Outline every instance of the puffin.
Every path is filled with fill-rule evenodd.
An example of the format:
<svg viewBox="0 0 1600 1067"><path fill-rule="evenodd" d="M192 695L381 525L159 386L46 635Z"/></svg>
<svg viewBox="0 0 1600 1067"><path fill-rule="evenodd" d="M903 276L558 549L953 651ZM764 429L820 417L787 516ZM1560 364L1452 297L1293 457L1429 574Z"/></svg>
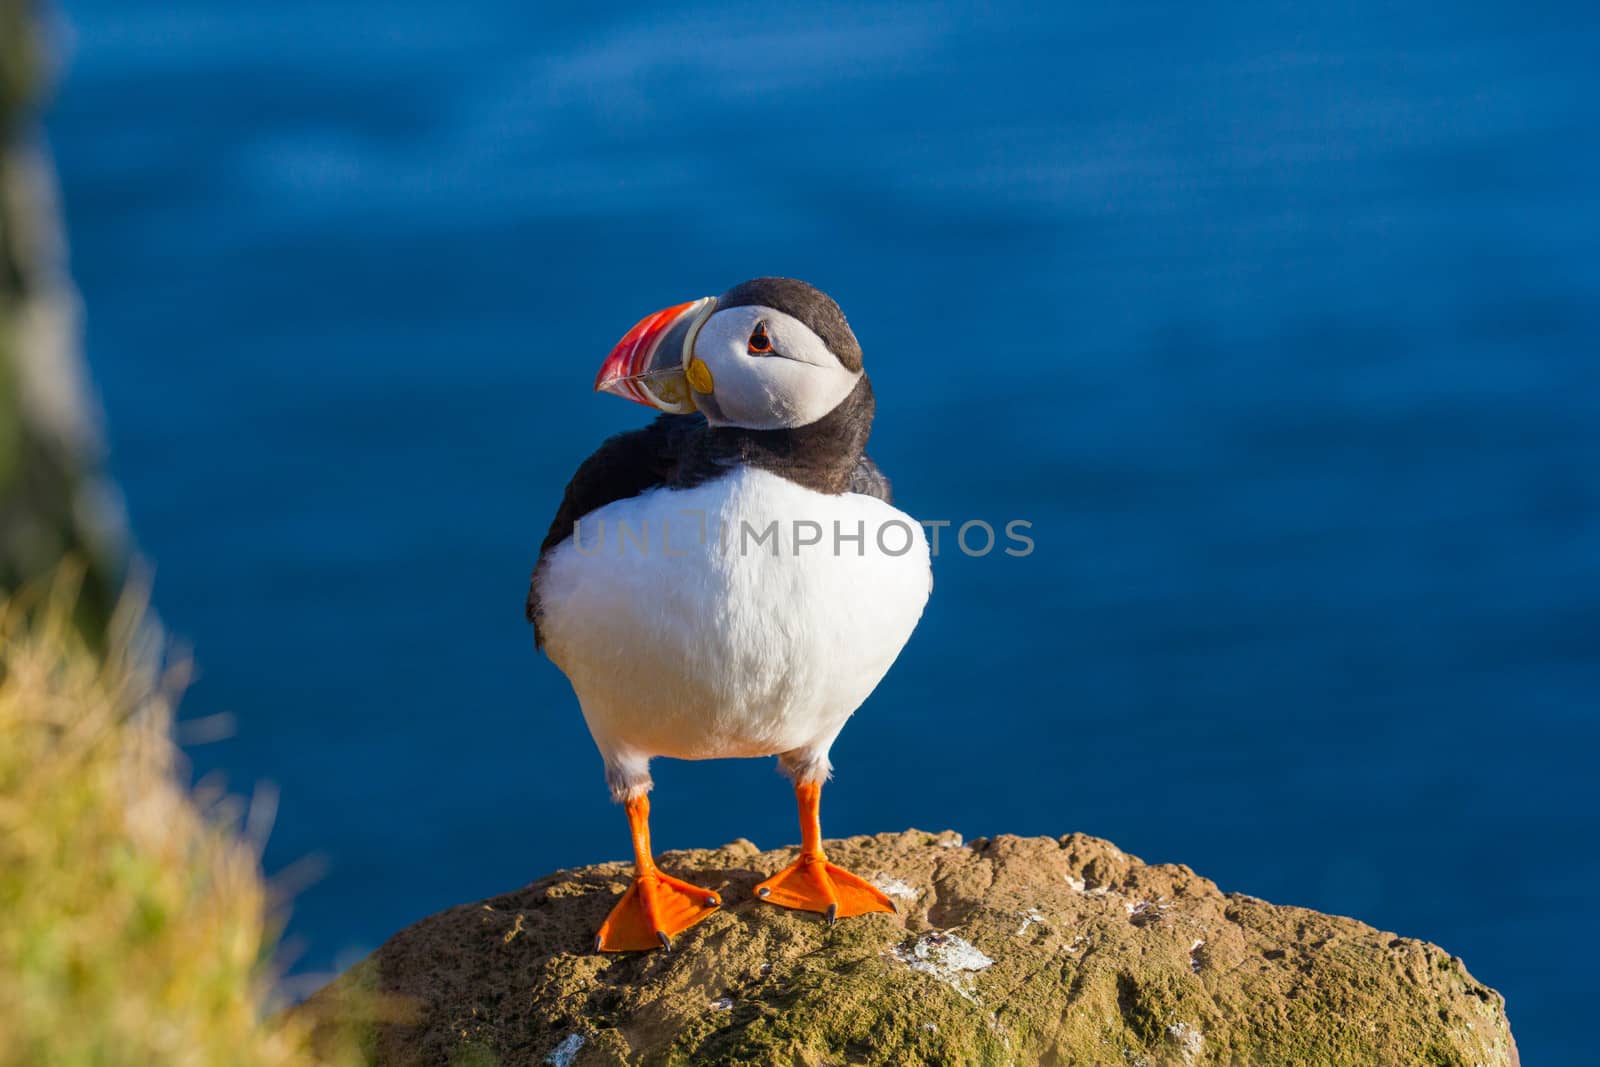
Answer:
<svg viewBox="0 0 1600 1067"><path fill-rule="evenodd" d="M876 408L860 344L835 300L811 285L791 278L763 277L646 316L622 337L600 367L594 388L659 410L653 422L606 439L572 476L540 549L525 606L537 646L567 677L600 755L612 797L626 809L635 860L633 880L597 932L596 951L672 950L672 939L722 906L720 894L662 872L654 860L649 837L650 760L776 757L779 770L793 782L803 838L797 860L754 889L761 902L825 915L827 921L895 908L887 896L866 880L828 861L821 842L820 801L832 743L896 660L924 612L933 584L923 526L892 505L890 482L865 451Z"/></svg>

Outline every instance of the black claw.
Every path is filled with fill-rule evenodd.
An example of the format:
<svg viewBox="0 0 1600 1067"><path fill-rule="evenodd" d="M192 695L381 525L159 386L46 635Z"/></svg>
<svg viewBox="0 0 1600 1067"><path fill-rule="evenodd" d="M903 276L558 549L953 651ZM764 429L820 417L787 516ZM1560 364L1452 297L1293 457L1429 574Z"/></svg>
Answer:
<svg viewBox="0 0 1600 1067"><path fill-rule="evenodd" d="M658 930L658 938L664 950L670 953L672 947L669 936L664 932Z"/></svg>
<svg viewBox="0 0 1600 1067"><path fill-rule="evenodd" d="M830 926L835 924L837 920L838 903L831 903L828 907L826 913L827 920Z"/></svg>
<svg viewBox="0 0 1600 1067"><path fill-rule="evenodd" d="M720 899L715 895L708 895L705 899L705 906L710 907L716 907L720 905Z"/></svg>
<svg viewBox="0 0 1600 1067"><path fill-rule="evenodd" d="M603 939L602 936L597 934L594 943L594 950L598 952L602 951L602 943Z"/></svg>
<svg viewBox="0 0 1600 1067"><path fill-rule="evenodd" d="M758 897L764 898L770 895L771 891L769 887L758 887L756 891Z"/></svg>

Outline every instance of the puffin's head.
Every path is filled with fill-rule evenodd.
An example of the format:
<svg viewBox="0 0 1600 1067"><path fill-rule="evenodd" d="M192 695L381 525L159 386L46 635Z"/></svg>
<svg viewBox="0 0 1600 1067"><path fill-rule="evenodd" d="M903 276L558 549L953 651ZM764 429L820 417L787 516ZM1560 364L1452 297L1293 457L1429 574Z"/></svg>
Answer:
<svg viewBox="0 0 1600 1067"><path fill-rule="evenodd" d="M594 387L671 413L703 412L711 425L763 430L802 427L823 418L850 395L863 378L862 351L842 312L831 298L807 283L788 278L766 277L741 283L719 297L707 297L660 311L640 321L619 342L601 368Z"/></svg>

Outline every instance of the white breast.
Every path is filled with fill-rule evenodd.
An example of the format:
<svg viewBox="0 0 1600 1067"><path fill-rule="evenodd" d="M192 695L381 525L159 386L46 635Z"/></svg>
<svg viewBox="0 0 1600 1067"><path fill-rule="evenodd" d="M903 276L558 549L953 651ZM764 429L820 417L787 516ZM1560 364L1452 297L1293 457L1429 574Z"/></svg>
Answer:
<svg viewBox="0 0 1600 1067"><path fill-rule="evenodd" d="M874 497L818 494L764 471L740 468L717 480L689 490L654 490L592 512L548 558L540 589L547 654L569 677L597 743L611 765L658 755L690 759L765 755L813 749L825 765L827 747L848 717L877 685L911 635L928 597L931 584L928 547L917 522Z"/></svg>

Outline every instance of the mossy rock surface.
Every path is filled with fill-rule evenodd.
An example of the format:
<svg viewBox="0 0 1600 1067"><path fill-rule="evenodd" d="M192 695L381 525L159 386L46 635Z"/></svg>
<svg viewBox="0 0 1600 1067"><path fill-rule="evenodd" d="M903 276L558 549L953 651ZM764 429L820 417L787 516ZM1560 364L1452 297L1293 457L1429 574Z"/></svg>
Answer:
<svg viewBox="0 0 1600 1067"><path fill-rule="evenodd" d="M1472 979L1459 960L1436 946L1376 930L1359 922L1222 891L1183 865L1147 865L1102 840L1076 834L1057 839L1003 836L962 844L957 835L911 831L828 843L829 858L875 881L899 902L900 913L826 922L754 901L753 886L794 858L794 849L762 852L748 842L661 856L663 868L721 892L727 906L677 939L673 953L600 955L591 951L594 932L628 882L630 865L615 863L558 872L513 893L442 912L401 932L303 1007L331 1027L348 1021L353 1001L373 1013L371 992L380 994L382 1023L368 1026L364 1046L377 1064L1039 1064L1486 1065L1518 1063L1501 996Z"/></svg>

